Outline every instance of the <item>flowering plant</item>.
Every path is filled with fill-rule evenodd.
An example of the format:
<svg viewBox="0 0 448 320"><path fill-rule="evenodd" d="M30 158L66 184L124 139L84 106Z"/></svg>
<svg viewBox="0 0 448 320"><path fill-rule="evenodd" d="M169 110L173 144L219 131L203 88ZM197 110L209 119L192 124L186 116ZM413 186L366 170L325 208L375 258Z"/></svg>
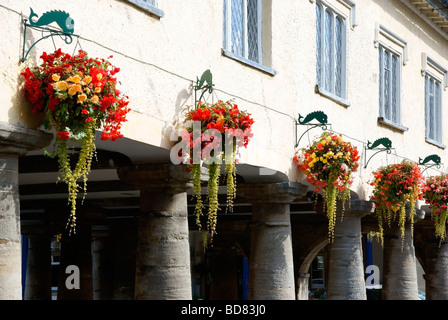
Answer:
<svg viewBox="0 0 448 320"><path fill-rule="evenodd" d="M379 235L382 241L383 231L382 223L386 220L390 226L391 219L396 219L398 214L398 223L401 231L402 239L404 235L406 216L406 203L409 202L411 211L409 217L413 227L413 219L415 212L415 202L422 199L422 190L424 179L418 165L414 162L404 160L398 164L393 164L381 167L373 173L374 178L370 185L374 186L372 199L376 205L376 215L378 220L379 230Z"/></svg>
<svg viewBox="0 0 448 320"><path fill-rule="evenodd" d="M188 147L187 158L188 168L191 172L193 184L193 191L197 201L195 209L196 217L196 223L201 227L200 219L204 206L201 196L201 169L202 163L207 164L209 177L207 186L208 190L207 197L209 206L208 213L207 227L212 238L216 231L217 213L219 204L218 199L218 190L222 160L226 161L225 166L227 189L227 207L232 210L234 198L236 197L236 167L238 150L241 146L246 148L252 135L251 127L254 122L249 113L239 109L238 105L230 102L219 101L213 104L198 102L198 107L194 109L189 108L186 113L184 122L188 129L182 133L182 140Z"/></svg>
<svg viewBox="0 0 448 320"><path fill-rule="evenodd" d="M433 214L432 216L434 220L435 228L435 233L438 238L442 241L446 239L446 223L448 211L448 174L441 174L443 175L429 177L427 178L423 187L423 197L426 203L429 204L431 210Z"/></svg>
<svg viewBox="0 0 448 320"><path fill-rule="evenodd" d="M44 125L46 129L55 129L58 160L61 178L68 186L71 211L68 223L70 231L74 230L76 223L76 201L78 190L78 179L82 178L84 182L84 196L86 192L87 177L90 171L92 160L96 150L94 142L96 129L102 129L101 139L115 141L123 136L120 132L122 122L126 121L126 115L129 111L127 97L123 97L116 87L117 80L114 76L120 69L112 65L108 60L89 58L85 51L79 50L78 54L73 56L64 53L59 49L50 54L44 52L41 56L43 63L39 66L26 68L21 74L25 79L25 96L31 102L33 113L41 113L45 115ZM72 171L69 158L68 141L80 142L80 149L76 166Z"/></svg>
<svg viewBox="0 0 448 320"><path fill-rule="evenodd" d="M333 240L334 234L334 227L336 220L336 202L338 198L342 200L343 207L346 200L350 198L350 191L349 189L353 182L352 173L358 169L359 165L358 161L360 157L358 153L357 147L353 147L350 143L343 140L341 135L337 135L327 132L323 132L319 139L315 140L312 145L297 152L293 159L297 164L299 169L306 174L306 180L314 186L316 194L322 191L329 221L329 234Z"/></svg>

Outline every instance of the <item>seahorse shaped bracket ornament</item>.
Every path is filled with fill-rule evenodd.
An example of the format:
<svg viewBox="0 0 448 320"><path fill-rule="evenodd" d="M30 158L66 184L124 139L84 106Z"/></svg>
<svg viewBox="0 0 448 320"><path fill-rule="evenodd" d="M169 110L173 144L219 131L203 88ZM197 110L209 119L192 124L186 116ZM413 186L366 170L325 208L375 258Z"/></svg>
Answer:
<svg viewBox="0 0 448 320"><path fill-rule="evenodd" d="M21 61L24 62L27 58L30 51L40 41L48 38L58 36L62 38L66 44L71 44L73 40L73 37L80 37L74 34L74 21L67 12L59 10L54 10L43 13L40 17L30 7L30 14L28 19L23 19L24 27L24 35ZM42 37L34 42L26 52L26 44L27 28L41 31ZM60 29L48 26L53 23L56 23Z"/></svg>
<svg viewBox="0 0 448 320"><path fill-rule="evenodd" d="M296 132L296 143L295 148L297 148L303 136L309 131L315 128L319 127L323 128L321 129L326 131L329 124L327 123L328 119L327 115L322 111L315 111L310 113L307 116L303 117L302 115L298 114L298 118L295 122ZM309 126L306 131L302 134L298 140L297 139L297 130L299 125L305 125Z"/></svg>
<svg viewBox="0 0 448 320"><path fill-rule="evenodd" d="M211 94L213 91L214 84L213 83L213 76L210 70L208 69L202 74L201 79L197 78L196 83L194 87L195 93L195 101L196 107L198 106L198 102L199 100L200 102L204 95L207 91ZM198 100L197 95L197 94L200 90L201 94Z"/></svg>
<svg viewBox="0 0 448 320"><path fill-rule="evenodd" d="M385 152L390 155L392 148L392 143L390 139L386 137L384 137L376 140L372 143L373 142L368 141L364 148L365 150L365 164L364 168L367 168L367 166L371 159L377 154L381 152ZM367 151L370 150L376 151L375 153L371 155L369 159L367 161Z"/></svg>
<svg viewBox="0 0 448 320"><path fill-rule="evenodd" d="M423 158L425 159L419 158L418 164L419 166L423 166L426 168L422 170L422 173L426 171L428 169L434 167L438 168L437 169L441 168L441 158L437 154L433 154Z"/></svg>

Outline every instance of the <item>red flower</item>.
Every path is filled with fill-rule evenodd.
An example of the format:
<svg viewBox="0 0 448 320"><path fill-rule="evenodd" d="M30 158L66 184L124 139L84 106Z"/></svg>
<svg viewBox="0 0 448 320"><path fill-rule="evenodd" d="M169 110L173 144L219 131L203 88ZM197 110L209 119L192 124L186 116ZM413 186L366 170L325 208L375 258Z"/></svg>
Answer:
<svg viewBox="0 0 448 320"><path fill-rule="evenodd" d="M69 132L65 131L60 131L58 132L57 133L57 134L59 138L59 139L64 140L65 140L69 139L70 135Z"/></svg>

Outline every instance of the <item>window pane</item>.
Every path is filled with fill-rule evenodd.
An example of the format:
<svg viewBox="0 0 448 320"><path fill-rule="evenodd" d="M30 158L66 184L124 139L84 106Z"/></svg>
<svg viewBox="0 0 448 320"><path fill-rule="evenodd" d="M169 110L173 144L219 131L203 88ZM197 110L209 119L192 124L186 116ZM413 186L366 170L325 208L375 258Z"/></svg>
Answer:
<svg viewBox="0 0 448 320"><path fill-rule="evenodd" d="M380 116L384 116L383 101L384 103L384 83L383 79L384 75L383 76L384 70L384 57L383 59L384 54L383 50L380 46L379 51L379 90L380 110Z"/></svg>
<svg viewBox="0 0 448 320"><path fill-rule="evenodd" d="M338 17L335 21L335 94L341 97L342 95L342 59L343 49L342 45L343 35L343 21Z"/></svg>
<svg viewBox="0 0 448 320"><path fill-rule="evenodd" d="M243 16L244 12L243 7L243 1L239 0L231 0L231 39L232 43L231 52L232 52L238 55L243 56L243 50L244 46L243 42L244 38Z"/></svg>
<svg viewBox="0 0 448 320"><path fill-rule="evenodd" d="M390 70L390 55L386 50L384 53L384 114L385 112L384 117L389 120L391 120L390 113L391 115L390 100Z"/></svg>
<svg viewBox="0 0 448 320"><path fill-rule="evenodd" d="M430 79L429 86L429 138L431 139L435 139L434 130L434 84L433 79Z"/></svg>
<svg viewBox="0 0 448 320"><path fill-rule="evenodd" d="M398 64L398 60L397 56L393 55L392 56L392 79L391 77L392 84L391 88L392 92L392 102L391 106L392 118L391 120L395 123L399 123L398 114L398 68L399 68Z"/></svg>
<svg viewBox="0 0 448 320"><path fill-rule="evenodd" d="M441 122L442 118L441 107L441 85L439 81L436 81L435 90L435 140L439 142L443 141L442 140L442 131Z"/></svg>
<svg viewBox="0 0 448 320"><path fill-rule="evenodd" d="M258 0L247 0L247 12L248 18L247 16L248 44L248 58L253 61L259 62L258 41L258 4Z"/></svg>
<svg viewBox="0 0 448 320"><path fill-rule="evenodd" d="M321 77L322 67L321 63L322 63L321 59L322 49L321 45L322 33L321 23L322 21L322 9L320 5L316 5L316 75L317 79L316 80L318 85L321 85Z"/></svg>
<svg viewBox="0 0 448 320"><path fill-rule="evenodd" d="M324 29L325 37L325 69L324 73L325 77L325 89L333 93L332 86L332 80L331 78L333 74L332 70L333 70L332 66L333 48L332 36L333 34L332 15L330 11L326 9L325 14L325 31Z"/></svg>

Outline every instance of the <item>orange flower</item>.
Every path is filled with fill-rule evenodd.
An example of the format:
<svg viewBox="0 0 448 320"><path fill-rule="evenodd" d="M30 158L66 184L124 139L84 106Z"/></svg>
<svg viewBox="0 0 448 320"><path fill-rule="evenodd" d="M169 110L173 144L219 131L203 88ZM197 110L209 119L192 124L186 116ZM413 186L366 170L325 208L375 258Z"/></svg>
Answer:
<svg viewBox="0 0 448 320"><path fill-rule="evenodd" d="M99 101L99 97L96 95L94 95L91 99L90 101L93 103L97 103Z"/></svg>
<svg viewBox="0 0 448 320"><path fill-rule="evenodd" d="M83 94L78 95L78 98L77 103L83 103L87 98L86 94L82 93Z"/></svg>
<svg viewBox="0 0 448 320"><path fill-rule="evenodd" d="M91 83L92 79L92 78L91 76L88 76L84 77L82 81L83 81L83 83L87 85Z"/></svg>
<svg viewBox="0 0 448 320"><path fill-rule="evenodd" d="M62 91L66 91L68 87L68 85L66 81L59 81L54 84L54 89L57 90Z"/></svg>
<svg viewBox="0 0 448 320"><path fill-rule="evenodd" d="M60 76L56 74L53 74L52 76L52 80L56 82L60 80Z"/></svg>
<svg viewBox="0 0 448 320"><path fill-rule="evenodd" d="M78 75L74 75L76 76L72 76L67 79L67 81L69 81L77 84L81 81L81 77Z"/></svg>
<svg viewBox="0 0 448 320"><path fill-rule="evenodd" d="M68 93L72 96L79 92L82 92L81 87L82 86L75 84L77 85L69 85Z"/></svg>

